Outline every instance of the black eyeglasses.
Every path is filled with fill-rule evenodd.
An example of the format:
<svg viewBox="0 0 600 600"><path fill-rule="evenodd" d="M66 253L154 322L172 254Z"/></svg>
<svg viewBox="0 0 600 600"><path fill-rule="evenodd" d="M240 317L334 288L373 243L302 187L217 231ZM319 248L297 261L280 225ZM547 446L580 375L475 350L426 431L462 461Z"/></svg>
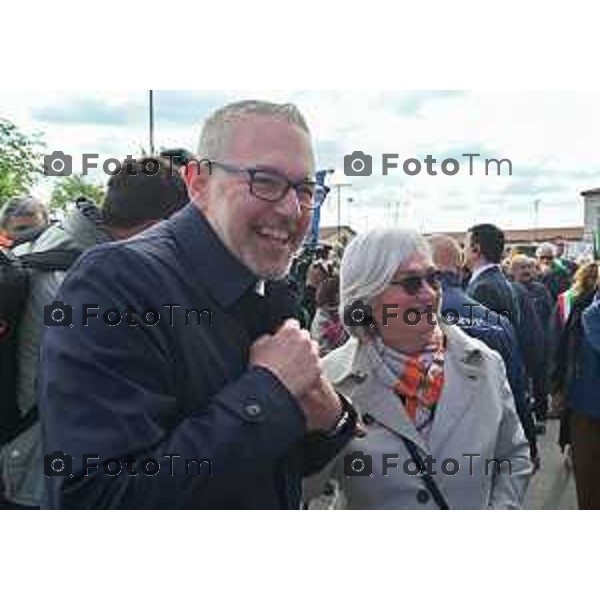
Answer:
<svg viewBox="0 0 600 600"><path fill-rule="evenodd" d="M295 189L299 204L303 209L309 210L313 210L316 204L315 199L316 182L308 180L303 180L299 182L293 182L284 175L274 170L262 168L243 168L211 160L211 165L218 167L229 173L245 173L249 175L249 188L251 195L266 202L272 203L276 203L284 199L290 189Z"/></svg>
<svg viewBox="0 0 600 600"><path fill-rule="evenodd" d="M432 271L422 275L416 274L410 274L403 278L391 282L391 285L399 285L410 295L415 296L419 293L424 284L427 283L432 289L437 290L441 288L441 272L437 271Z"/></svg>

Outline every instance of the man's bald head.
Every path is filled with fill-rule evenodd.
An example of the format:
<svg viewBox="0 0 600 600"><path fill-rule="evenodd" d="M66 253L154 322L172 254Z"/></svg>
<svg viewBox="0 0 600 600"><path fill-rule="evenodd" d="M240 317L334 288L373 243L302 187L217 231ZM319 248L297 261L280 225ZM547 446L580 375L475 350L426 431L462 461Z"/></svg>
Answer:
<svg viewBox="0 0 600 600"><path fill-rule="evenodd" d="M463 262L463 256L462 251L459 245L452 237L443 235L434 235L427 239L431 248L434 263L439 270L443 272L450 272L456 274L460 272Z"/></svg>

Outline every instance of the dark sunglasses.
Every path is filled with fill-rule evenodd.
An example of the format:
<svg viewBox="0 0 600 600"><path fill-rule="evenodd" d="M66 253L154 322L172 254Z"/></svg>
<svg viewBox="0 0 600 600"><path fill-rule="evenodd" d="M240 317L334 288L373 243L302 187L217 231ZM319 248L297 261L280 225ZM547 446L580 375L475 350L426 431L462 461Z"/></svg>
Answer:
<svg viewBox="0 0 600 600"><path fill-rule="evenodd" d="M399 285L410 295L414 296L419 293L425 283L435 290L439 290L441 286L441 273L438 271L432 271L423 275L415 274L410 274L403 278L392 281L390 285Z"/></svg>

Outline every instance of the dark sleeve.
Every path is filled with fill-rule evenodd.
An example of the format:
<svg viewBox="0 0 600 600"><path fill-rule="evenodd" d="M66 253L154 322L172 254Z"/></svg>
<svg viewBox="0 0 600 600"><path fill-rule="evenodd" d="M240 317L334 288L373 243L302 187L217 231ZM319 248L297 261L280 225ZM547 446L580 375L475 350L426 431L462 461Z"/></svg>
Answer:
<svg viewBox="0 0 600 600"><path fill-rule="evenodd" d="M505 359L509 384L513 393L516 411L531 449L533 455L537 457L537 444L534 420L529 406L526 392L527 390L527 379L523 360L514 330L511 324L505 319L505 333L509 350L508 355Z"/></svg>
<svg viewBox="0 0 600 600"><path fill-rule="evenodd" d="M357 415L355 410L352 406L342 395L338 394L343 406L344 411L348 413L348 420L340 432L334 436L327 436L316 434L312 434L306 437L302 443L303 465L303 476L306 477L320 472L346 445L353 437L357 421Z"/></svg>
<svg viewBox="0 0 600 600"><path fill-rule="evenodd" d="M82 325L82 305L96 304L102 307L123 307L142 295L144 283L143 266L133 260L125 247L92 250L67 277L58 297L72 308L73 327L52 327L47 330L41 357L39 397L46 455L61 452L72 457L72 477L48 477L49 505L55 508L184 508L219 507L221 500L239 492L241 481L251 481L270 464L283 458L305 435L304 417L286 388L269 372L263 369L251 369L210 398L197 404L206 407L166 430L162 416L175 405L173 374L173 350L168 327L131 327L124 323L111 327L97 319L91 319L87 327ZM115 457L139 474L133 477L125 468L116 476L105 475L101 461ZM84 455L99 456L101 468L91 469L88 477L84 468ZM154 477L142 473L144 461L156 461L161 469ZM155 470L154 463L148 462L145 469Z"/></svg>
<svg viewBox="0 0 600 600"><path fill-rule="evenodd" d="M482 305L497 312L500 304L497 292L495 286L492 284L488 284L485 282L481 282L474 286L470 295Z"/></svg>
<svg viewBox="0 0 600 600"><path fill-rule="evenodd" d="M552 297L549 292L545 286L541 286L543 290L543 293L544 301L547 311L551 314L554 308L554 303L552 299Z"/></svg>
<svg viewBox="0 0 600 600"><path fill-rule="evenodd" d="M584 311L582 318L583 329L588 341L595 351L600 353L600 300L596 300L591 306Z"/></svg>

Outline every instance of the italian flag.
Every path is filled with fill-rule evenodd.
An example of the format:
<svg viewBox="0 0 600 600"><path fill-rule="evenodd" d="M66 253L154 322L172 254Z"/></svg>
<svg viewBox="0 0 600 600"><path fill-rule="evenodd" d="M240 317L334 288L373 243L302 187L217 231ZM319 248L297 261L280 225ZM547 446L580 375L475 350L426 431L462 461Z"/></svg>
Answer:
<svg viewBox="0 0 600 600"><path fill-rule="evenodd" d="M573 302L575 297L573 291L570 289L565 292L559 295L558 300L558 308L560 320L561 324L564 325L569 317L572 308Z"/></svg>

